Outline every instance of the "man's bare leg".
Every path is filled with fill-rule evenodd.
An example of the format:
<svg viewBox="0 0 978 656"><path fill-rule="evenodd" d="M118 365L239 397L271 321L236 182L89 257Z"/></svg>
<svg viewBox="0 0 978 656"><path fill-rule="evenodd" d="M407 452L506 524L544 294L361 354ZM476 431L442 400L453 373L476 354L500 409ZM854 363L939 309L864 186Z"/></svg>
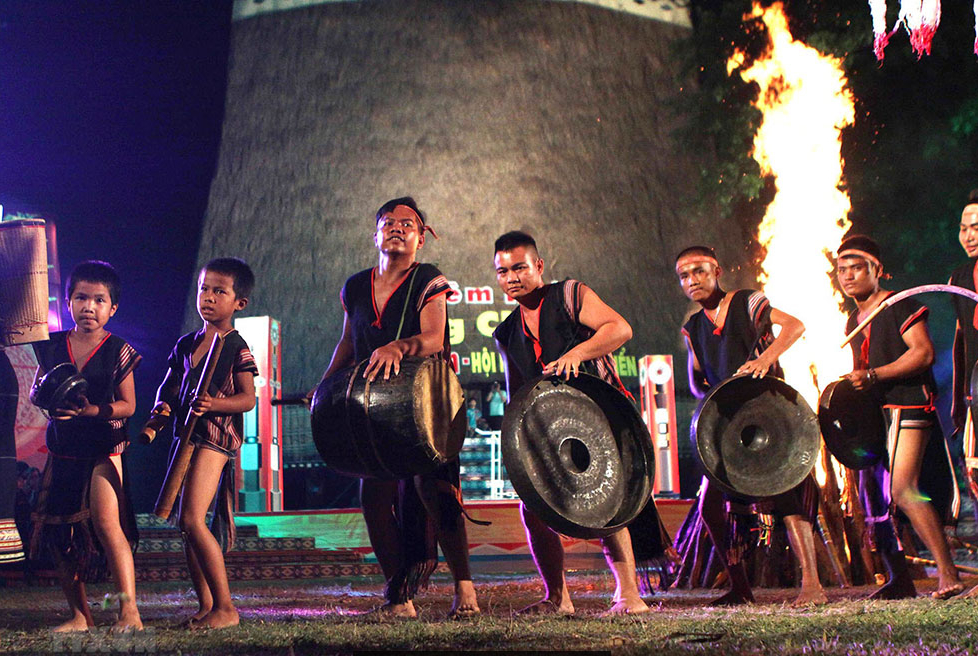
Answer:
<svg viewBox="0 0 978 656"><path fill-rule="evenodd" d="M131 547L122 529L119 508L123 496L121 455L100 459L93 471L90 490L90 499L92 518L95 531L106 555L110 571L119 596L120 612L118 620L112 627L112 631L142 630L143 626L136 603L134 563Z"/></svg>
<svg viewBox="0 0 978 656"><path fill-rule="evenodd" d="M649 607L640 596L638 588L634 555L629 531L626 527L601 539L606 560L616 580L616 589L613 599L613 605L601 615L606 616L610 615L637 614L649 612Z"/></svg>
<svg viewBox="0 0 978 656"><path fill-rule="evenodd" d="M897 451L893 460L892 487L894 500L910 521L914 529L937 563L939 582L937 591L932 594L933 598L944 599L960 594L965 587L959 576L950 553L950 549L939 518L933 505L923 498L918 488L919 475L930 430L902 428L897 443Z"/></svg>
<svg viewBox="0 0 978 656"><path fill-rule="evenodd" d="M566 583L564 572L564 552L559 535L550 528L521 502L520 509L529 547L535 563L545 585L545 594L541 600L519 611L519 614L545 614L549 613L572 614L574 610Z"/></svg>
<svg viewBox="0 0 978 656"><path fill-rule="evenodd" d="M815 551L813 529L811 523L801 515L791 515L783 517L792 551L799 561L802 571L801 591L792 606L801 606L813 604L824 604L828 601L818 577L817 561Z"/></svg>
<svg viewBox="0 0 978 656"><path fill-rule="evenodd" d="M448 616L453 619L461 619L474 616L481 612L479 607L470 569L467 533L464 519L460 513L456 516L452 527L443 526L442 511L451 512L443 509L438 490L439 481L418 476L415 481L417 491L430 518L435 522L437 539L455 582L455 592L452 607ZM453 498L446 501L452 503ZM446 491L441 494L450 494Z"/></svg>
<svg viewBox="0 0 978 656"><path fill-rule="evenodd" d="M725 502L721 491L704 477L701 488L699 509L701 517L713 543L715 552L726 570L731 584L731 590L710 604L718 606L735 605L754 602L753 596L745 568L741 562L730 564L726 550L727 538Z"/></svg>
<svg viewBox="0 0 978 656"><path fill-rule="evenodd" d="M400 532L394 513L398 492L398 481L371 479L361 479L360 491L362 511L368 534L369 541L383 573L386 581L390 582L401 566L402 559L400 543ZM412 599L402 603L385 603L373 611L397 617L415 618L417 614Z"/></svg>

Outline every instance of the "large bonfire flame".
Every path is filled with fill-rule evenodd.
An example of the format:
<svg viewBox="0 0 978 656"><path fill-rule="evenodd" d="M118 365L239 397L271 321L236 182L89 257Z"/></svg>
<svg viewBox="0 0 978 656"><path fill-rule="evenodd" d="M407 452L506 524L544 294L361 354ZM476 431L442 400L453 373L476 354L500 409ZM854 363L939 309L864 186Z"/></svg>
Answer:
<svg viewBox="0 0 978 656"><path fill-rule="evenodd" d="M845 316L840 309L842 298L832 285L833 265L829 257L851 225L847 217L851 205L847 194L842 189L841 129L854 121L854 105L839 59L824 55L791 37L781 2L764 9L755 3L751 17L760 17L770 34L771 46L767 53L739 73L745 81L758 83L761 91L755 104L763 112L763 122L755 136L753 155L765 175L775 176L777 191L759 228L758 240L767 250L759 280L773 306L801 319L807 328L804 337L781 358L787 381L815 408L820 388L851 369L851 355L838 346L844 332ZM736 52L728 63L728 71L743 68L744 53Z"/></svg>

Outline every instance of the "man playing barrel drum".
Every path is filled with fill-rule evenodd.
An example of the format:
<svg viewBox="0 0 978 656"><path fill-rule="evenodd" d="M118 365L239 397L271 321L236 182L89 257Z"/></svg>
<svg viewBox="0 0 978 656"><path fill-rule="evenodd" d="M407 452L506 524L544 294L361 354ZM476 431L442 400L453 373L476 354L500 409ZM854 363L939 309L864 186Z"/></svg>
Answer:
<svg viewBox="0 0 978 656"><path fill-rule="evenodd" d="M630 339L632 332L627 321L601 300L595 292L582 283L572 280L549 284L543 282L544 263L538 253L534 239L526 233L515 231L503 235L495 241L494 264L497 280L502 292L519 303L519 308L498 325L493 336L504 363L509 399L526 382L542 374L552 374L568 377L587 370L623 391L611 353ZM559 535L521 502L521 512L531 552L545 585L545 598L519 612L528 614L551 613L569 614L574 612L564 574L564 552ZM650 611L638 590L631 539L628 529L624 528L602 539L605 556L618 585L608 614L641 613ZM661 531L654 505L651 500L642 516L653 524L650 530Z"/></svg>
<svg viewBox="0 0 978 656"><path fill-rule="evenodd" d="M763 293L748 289L726 292L720 286L721 269L713 249L705 246L693 246L682 251L676 259L676 272L685 295L702 307L683 326L682 331L688 351L688 371L691 391L699 398L705 397L711 388L734 375L763 376L768 373L782 377L778 359L804 332L804 326L798 319L772 307ZM810 475L801 484L785 493L762 500L727 497L705 476L699 494L699 511L719 557L729 575L731 590L715 601L714 605L732 605L754 601L751 589L741 558L747 546L744 516L752 505L759 514L783 518L790 544L802 567L802 587L794 605L827 602L818 578L812 524L817 515L818 486ZM782 329L776 339L771 329L773 323ZM733 530L728 529L728 517L733 520Z"/></svg>
<svg viewBox="0 0 978 656"><path fill-rule="evenodd" d="M932 597L943 599L959 594L964 588L953 563L941 520L954 514L958 503L956 486L948 452L934 408L936 385L931 369L935 352L926 327L927 307L909 298L884 308L850 343L853 353L854 370L845 376L855 389L869 391L887 412L889 425L887 444L889 466L882 462L859 472L859 492L867 519L869 534L888 569L888 582L872 596L883 599L913 597L917 593L907 566L892 509L894 505L905 515L938 564L939 585ZM845 238L838 250L837 277L844 294L855 301L856 309L850 314L847 330L848 335L892 293L879 287L883 272L878 244L868 236L856 235Z"/></svg>
<svg viewBox="0 0 978 656"><path fill-rule="evenodd" d="M356 274L347 280L340 295L345 313L342 334L323 379L347 367L370 358L364 376L371 380L399 375L402 357L448 355L447 303L448 281L435 266L416 262L416 254L425 242L425 231L431 231L412 197L389 200L376 213L374 241L379 252L378 266ZM436 537L455 580L455 597L449 617L464 618L480 613L469 568L468 541L462 516L458 458L436 468L434 473L403 480L361 479L361 503L371 545L386 578L386 603L377 610L399 617L416 617L412 598L437 565Z"/></svg>

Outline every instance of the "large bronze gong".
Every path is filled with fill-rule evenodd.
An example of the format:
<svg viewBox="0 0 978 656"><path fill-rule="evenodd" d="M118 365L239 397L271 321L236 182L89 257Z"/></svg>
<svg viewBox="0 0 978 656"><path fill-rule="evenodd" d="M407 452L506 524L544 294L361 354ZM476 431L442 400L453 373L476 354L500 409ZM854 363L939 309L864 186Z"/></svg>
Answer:
<svg viewBox="0 0 978 656"><path fill-rule="evenodd" d="M770 376L760 378L737 376L721 382L704 398L693 417L691 435L694 449L709 478L725 491L744 496L758 498L781 494L800 484L814 467L820 446L818 422L814 412L800 394L781 379Z"/></svg>
<svg viewBox="0 0 978 656"><path fill-rule="evenodd" d="M513 397L505 412L502 430L502 457L514 489L528 508L560 534L586 539L608 535L630 522L641 512L651 496L654 466L650 434L634 405L620 391L598 378L585 373L567 381L554 377L540 377L525 384Z"/></svg>
<svg viewBox="0 0 978 656"><path fill-rule="evenodd" d="M877 463L886 453L886 425L882 408L869 392L856 390L847 379L841 379L826 386L819 398L818 419L827 449L840 463L852 469L864 469Z"/></svg>

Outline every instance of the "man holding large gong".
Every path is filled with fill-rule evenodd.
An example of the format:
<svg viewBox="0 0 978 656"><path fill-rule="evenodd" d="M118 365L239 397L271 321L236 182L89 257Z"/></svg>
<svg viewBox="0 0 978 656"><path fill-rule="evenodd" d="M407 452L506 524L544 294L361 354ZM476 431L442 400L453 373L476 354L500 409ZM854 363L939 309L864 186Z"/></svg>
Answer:
<svg viewBox="0 0 978 656"><path fill-rule="evenodd" d="M768 373L783 376L777 358L803 334L804 326L799 320L772 307L762 292L751 290L724 291L720 285L722 271L713 249L705 246L691 246L677 255L676 272L685 295L701 307L681 328L688 351L689 388L697 398L704 398L711 388L737 374L761 377ZM704 478L699 494L699 511L717 554L730 578L731 590L715 601L714 605L732 605L754 601L751 589L741 558L748 547L743 512L752 507L756 513L783 518L791 546L802 567L802 588L794 605L827 602L818 577L812 523L817 514L818 487L810 474L802 483L787 492L763 500L736 498L723 494L713 481ZM776 338L771 329L772 323L781 326L780 332Z"/></svg>
<svg viewBox="0 0 978 656"><path fill-rule="evenodd" d="M543 282L544 263L531 236L514 230L497 238L494 250L494 266L500 290L519 304L518 309L497 326L493 336L504 363L508 396L511 400L523 384L541 375L576 376L580 372L592 373L624 392L611 353L632 337L631 327L625 319L601 300L595 292L579 281L571 280L547 284ZM521 501L521 513L530 549L545 586L544 598L519 612L523 614L569 614L574 612L564 573L564 552L560 536ZM608 614L636 614L650 611L638 591L632 542L628 528L623 528L601 538L606 559L616 581L616 591ZM659 538L663 531L651 499L639 518Z"/></svg>

